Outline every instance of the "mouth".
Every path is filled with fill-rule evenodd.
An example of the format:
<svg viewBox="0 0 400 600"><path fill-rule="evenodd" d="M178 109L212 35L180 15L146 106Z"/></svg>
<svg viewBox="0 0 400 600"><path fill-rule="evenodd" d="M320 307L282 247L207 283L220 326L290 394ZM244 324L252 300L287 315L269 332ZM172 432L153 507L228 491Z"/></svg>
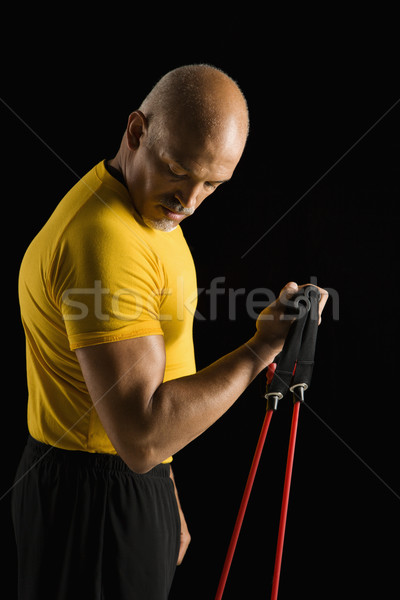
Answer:
<svg viewBox="0 0 400 600"><path fill-rule="evenodd" d="M166 218L167 218L174 221L178 221L178 222L184 219L187 215L173 211L169 209L162 205L161 206L162 210Z"/></svg>

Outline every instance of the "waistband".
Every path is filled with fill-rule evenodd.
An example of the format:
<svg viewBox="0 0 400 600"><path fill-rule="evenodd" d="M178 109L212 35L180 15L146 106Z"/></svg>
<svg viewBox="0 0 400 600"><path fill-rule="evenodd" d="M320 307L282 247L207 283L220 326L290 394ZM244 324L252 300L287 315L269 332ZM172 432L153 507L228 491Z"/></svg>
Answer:
<svg viewBox="0 0 400 600"><path fill-rule="evenodd" d="M139 477L170 477L170 464L159 464L145 474L139 474L132 471L124 461L117 455L94 453L83 451L61 449L38 441L29 435L25 449L25 453L32 461L40 461L45 460L63 466L71 466L87 468L93 470L97 470L123 472Z"/></svg>

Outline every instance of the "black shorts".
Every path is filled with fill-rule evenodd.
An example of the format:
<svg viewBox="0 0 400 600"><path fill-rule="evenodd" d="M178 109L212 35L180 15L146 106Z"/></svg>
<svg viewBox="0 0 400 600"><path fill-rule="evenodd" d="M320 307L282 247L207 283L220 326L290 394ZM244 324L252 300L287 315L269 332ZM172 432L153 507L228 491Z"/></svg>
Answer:
<svg viewBox="0 0 400 600"><path fill-rule="evenodd" d="M154 600L166 600L174 577L180 542L180 519L169 465L159 465L144 475L135 474L118 456L61 450L41 443L29 437L15 480L12 502L12 512L18 555L18 570L19 600Z"/></svg>

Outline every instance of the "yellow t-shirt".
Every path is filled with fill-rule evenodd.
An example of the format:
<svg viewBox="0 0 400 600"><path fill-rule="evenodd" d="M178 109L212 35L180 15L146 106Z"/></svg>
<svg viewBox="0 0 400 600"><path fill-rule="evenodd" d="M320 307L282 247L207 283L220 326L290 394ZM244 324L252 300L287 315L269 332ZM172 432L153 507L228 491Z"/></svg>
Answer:
<svg viewBox="0 0 400 600"><path fill-rule="evenodd" d="M19 293L22 321L25 330L28 392L28 430L36 440L65 449L107 453L116 453L94 409L74 350L81 347L155 334L164 335L166 355L165 381L195 373L195 363L192 330L197 298L197 284L192 256L179 226L170 232L154 230L146 226L134 210L127 190L123 184L109 174L102 161L78 182L61 201L47 222L27 249L20 268Z"/></svg>

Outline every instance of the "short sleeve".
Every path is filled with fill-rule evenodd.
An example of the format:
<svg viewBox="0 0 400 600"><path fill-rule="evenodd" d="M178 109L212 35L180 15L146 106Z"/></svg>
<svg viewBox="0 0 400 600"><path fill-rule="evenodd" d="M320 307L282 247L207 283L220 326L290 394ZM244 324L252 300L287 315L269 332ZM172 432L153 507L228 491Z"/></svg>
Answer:
<svg viewBox="0 0 400 600"><path fill-rule="evenodd" d="M95 219L89 219L83 215L69 226L63 236L53 261L50 275L53 298L62 314L71 350L91 345L150 335L163 335L160 323L160 305L162 300L164 285L163 269L157 256L134 229L119 221L110 210L100 210Z"/></svg>

